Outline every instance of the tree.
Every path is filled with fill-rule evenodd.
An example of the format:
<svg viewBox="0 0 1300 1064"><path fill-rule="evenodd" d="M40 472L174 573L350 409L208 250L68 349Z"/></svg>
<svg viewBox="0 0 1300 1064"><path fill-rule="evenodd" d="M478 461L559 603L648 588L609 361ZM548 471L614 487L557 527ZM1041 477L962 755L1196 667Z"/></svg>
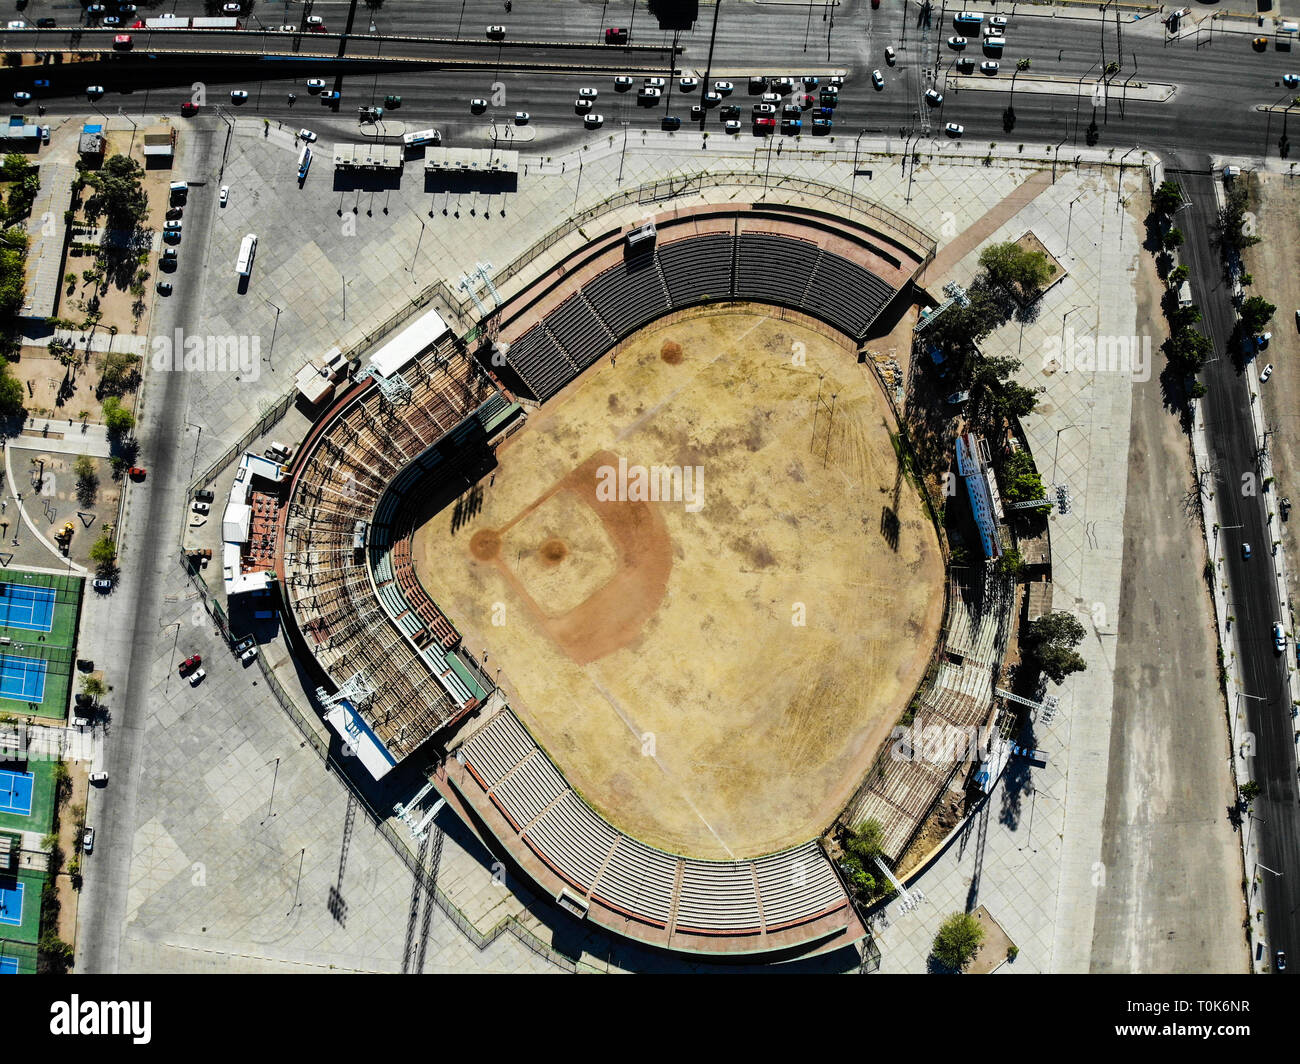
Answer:
<svg viewBox="0 0 1300 1064"><path fill-rule="evenodd" d="M1074 649L1085 637L1085 630L1081 622L1072 614L1062 611L1055 611L1025 625L1021 638L1022 644L1043 670L1054 683L1061 684L1067 675L1086 670L1086 663Z"/></svg>
<svg viewBox="0 0 1300 1064"><path fill-rule="evenodd" d="M1175 366L1186 372L1194 372L1200 369L1208 359L1213 350L1213 345L1207 336L1191 328L1180 329L1164 345L1167 357Z"/></svg>
<svg viewBox="0 0 1300 1064"><path fill-rule="evenodd" d="M1003 499L1011 503L1015 503L1047 498L1041 477L1035 468L1032 458L1026 450L1019 450L1008 457L1002 464L1001 477Z"/></svg>
<svg viewBox="0 0 1300 1064"><path fill-rule="evenodd" d="M1031 300L1055 273L1055 267L1049 262L1045 253L1041 251L1028 251L1012 241L988 246L980 253L979 264L993 285L1010 290L1024 300Z"/></svg>
<svg viewBox="0 0 1300 1064"><path fill-rule="evenodd" d="M110 396L104 400L102 407L104 422L110 436L117 438L123 437L134 427L135 421L133 415L122 406L116 397Z"/></svg>
<svg viewBox="0 0 1300 1064"><path fill-rule="evenodd" d="M75 459L73 466L77 481L77 497L82 506L88 507L94 503L98 487L97 471L94 460L87 455L82 454Z"/></svg>
<svg viewBox="0 0 1300 1064"><path fill-rule="evenodd" d="M115 154L107 159L100 171L86 174L86 180L93 190L85 205L86 217L94 221L104 216L108 229L134 230L147 212L147 198L141 184L142 168L131 157Z"/></svg>
<svg viewBox="0 0 1300 1064"><path fill-rule="evenodd" d="M1167 180L1161 184L1153 195L1152 200L1153 210L1162 215L1171 215L1182 206L1184 201L1182 189L1175 181Z"/></svg>
<svg viewBox="0 0 1300 1064"><path fill-rule="evenodd" d="M1170 271L1167 280L1169 286L1173 288L1177 287L1187 280L1190 275L1189 267L1185 265L1179 265Z"/></svg>
<svg viewBox="0 0 1300 1064"><path fill-rule="evenodd" d="M883 827L877 819L868 819L858 825L844 836L843 847L845 855L842 865L847 877L857 893L867 899L875 897L880 891L889 889L888 881L876 875L875 860L883 855L882 841Z"/></svg>
<svg viewBox="0 0 1300 1064"><path fill-rule="evenodd" d="M1172 332L1176 333L1186 329L1202 320L1202 311L1194 304L1176 306L1168 316Z"/></svg>
<svg viewBox="0 0 1300 1064"><path fill-rule="evenodd" d="M114 542L111 537L103 535L90 547L90 558L100 570L112 566L116 558L116 550Z"/></svg>
<svg viewBox="0 0 1300 1064"><path fill-rule="evenodd" d="M1253 780L1249 780L1240 786L1239 794L1244 804L1248 807L1258 797L1261 792L1261 788L1257 781Z"/></svg>
<svg viewBox="0 0 1300 1064"><path fill-rule="evenodd" d="M22 382L15 376L7 363L0 363L0 415L12 415L22 411L25 400L25 394Z"/></svg>
<svg viewBox="0 0 1300 1064"><path fill-rule="evenodd" d="M984 939L984 928L974 916L968 913L959 912L952 914L945 919L935 937L932 949L933 956L946 967L955 971L962 971L973 959Z"/></svg>
<svg viewBox="0 0 1300 1064"><path fill-rule="evenodd" d="M1248 333L1252 335L1262 332L1276 311L1276 307L1259 296L1252 296L1243 301L1240 311L1242 327Z"/></svg>
<svg viewBox="0 0 1300 1064"><path fill-rule="evenodd" d="M1164 250L1169 251L1173 251L1182 246L1185 241L1184 235L1181 230L1176 226L1170 228L1163 238L1162 243Z"/></svg>
<svg viewBox="0 0 1300 1064"><path fill-rule="evenodd" d="M138 365L140 360L138 356L125 351L110 352L104 354L99 361L101 372L100 390L102 394L116 397L132 391L139 386L140 376Z"/></svg>
<svg viewBox="0 0 1300 1064"><path fill-rule="evenodd" d="M1255 227L1253 215L1248 212L1248 199L1246 189L1239 183L1235 183L1227 189L1224 206L1219 210L1218 221L1218 241L1221 248L1231 256L1235 257L1244 248L1256 244L1259 240L1254 231Z"/></svg>
<svg viewBox="0 0 1300 1064"><path fill-rule="evenodd" d="M104 681L100 678L90 674L81 676L80 685L82 693L89 695L93 698L97 698L101 697L105 694L107 689Z"/></svg>

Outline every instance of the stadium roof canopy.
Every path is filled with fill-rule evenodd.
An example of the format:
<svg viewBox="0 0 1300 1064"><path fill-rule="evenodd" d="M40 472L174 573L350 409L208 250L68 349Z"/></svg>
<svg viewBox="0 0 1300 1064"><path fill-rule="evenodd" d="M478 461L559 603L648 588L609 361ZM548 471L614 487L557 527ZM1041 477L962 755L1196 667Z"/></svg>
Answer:
<svg viewBox="0 0 1300 1064"><path fill-rule="evenodd" d="M449 328L437 310L430 310L415 320L369 358L369 364L378 375L388 378L400 370L445 334Z"/></svg>

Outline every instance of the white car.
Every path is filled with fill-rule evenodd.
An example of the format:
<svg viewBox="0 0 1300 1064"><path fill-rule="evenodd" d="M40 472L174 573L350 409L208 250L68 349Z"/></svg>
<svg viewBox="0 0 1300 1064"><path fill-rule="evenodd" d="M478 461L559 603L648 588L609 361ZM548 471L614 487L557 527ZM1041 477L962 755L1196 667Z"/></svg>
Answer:
<svg viewBox="0 0 1300 1064"><path fill-rule="evenodd" d="M312 91L318 91L322 90L326 87L326 83L325 79L315 78L306 80L306 84L307 88Z"/></svg>
<svg viewBox="0 0 1300 1064"><path fill-rule="evenodd" d="M662 89L647 86L638 91L638 99L645 101L652 101L660 99L662 94Z"/></svg>
<svg viewBox="0 0 1300 1064"><path fill-rule="evenodd" d="M773 106L773 108L782 101L782 95L776 92L767 92L762 95L762 100L765 104L769 104Z"/></svg>
<svg viewBox="0 0 1300 1064"><path fill-rule="evenodd" d="M283 24L278 27L279 32L285 32L292 33L297 32L297 26L290 24Z"/></svg>
<svg viewBox="0 0 1300 1064"><path fill-rule="evenodd" d="M585 99L581 98L574 101L575 112L582 113L591 111L594 103L589 99Z"/></svg>
<svg viewBox="0 0 1300 1064"><path fill-rule="evenodd" d="M703 97L704 106L709 107L716 106L722 102L722 97L719 93L710 91L705 93Z"/></svg>
<svg viewBox="0 0 1300 1064"><path fill-rule="evenodd" d="M679 79L679 87L682 92L693 92L699 87L699 79L692 77L683 77Z"/></svg>
<svg viewBox="0 0 1300 1064"><path fill-rule="evenodd" d="M991 28L999 30L1004 30L1008 24L1008 17L1000 15L992 15L989 20L989 24Z"/></svg>
<svg viewBox="0 0 1300 1064"><path fill-rule="evenodd" d="M521 111L514 114L514 123L517 125L527 125L530 121L530 114L527 112Z"/></svg>
<svg viewBox="0 0 1300 1064"><path fill-rule="evenodd" d="M1286 645L1286 637L1283 626L1281 622L1274 622L1272 629L1272 635L1276 652L1281 653L1285 651Z"/></svg>
<svg viewBox="0 0 1300 1064"><path fill-rule="evenodd" d="M873 71L871 76L874 87L878 90L882 90L884 86L884 79L882 73L877 69Z"/></svg>
<svg viewBox="0 0 1300 1064"><path fill-rule="evenodd" d="M591 87L581 87L578 94L579 98L594 99L598 97L598 89Z"/></svg>
<svg viewBox="0 0 1300 1064"><path fill-rule="evenodd" d="M104 87L99 85L91 85L86 88L86 95L91 98L97 98L101 96L105 93Z"/></svg>
<svg viewBox="0 0 1300 1064"><path fill-rule="evenodd" d="M996 75L999 69L999 65L998 61L992 60L987 60L980 63L980 68L981 72L987 75Z"/></svg>
<svg viewBox="0 0 1300 1064"><path fill-rule="evenodd" d="M486 111L488 104L486 100L481 98L475 98L470 100L470 111L475 114L480 114Z"/></svg>
<svg viewBox="0 0 1300 1064"><path fill-rule="evenodd" d="M498 40L504 39L506 32L506 27L502 25L491 25L486 28L486 34L489 39Z"/></svg>
<svg viewBox="0 0 1300 1064"><path fill-rule="evenodd" d="M241 5L238 3L225 3L222 9L225 14L230 15L235 15L241 13Z"/></svg>
<svg viewBox="0 0 1300 1064"><path fill-rule="evenodd" d="M199 668L189 675L188 679L192 687L197 687L206 677L206 673L203 668Z"/></svg>
<svg viewBox="0 0 1300 1064"><path fill-rule="evenodd" d="M89 783L94 784L102 784L107 783L109 776L108 772L101 771L89 774L88 779Z"/></svg>
<svg viewBox="0 0 1300 1064"><path fill-rule="evenodd" d="M776 111L776 106L771 103L760 103L754 105L752 110L755 116L767 116L774 115Z"/></svg>
<svg viewBox="0 0 1300 1064"><path fill-rule="evenodd" d="M1300 75L1294 74L1287 74L1282 76L1282 81L1284 85L1292 87L1300 85Z"/></svg>
<svg viewBox="0 0 1300 1064"><path fill-rule="evenodd" d="M584 116L584 126L589 129L596 129L602 127L604 119L602 115L589 113Z"/></svg>
<svg viewBox="0 0 1300 1064"><path fill-rule="evenodd" d="M724 122L724 131L729 134L738 134L741 130L741 124L739 120L731 119Z"/></svg>
<svg viewBox="0 0 1300 1064"><path fill-rule="evenodd" d="M734 90L734 84L728 81L714 81L714 91L722 95L730 95Z"/></svg>
<svg viewBox="0 0 1300 1064"><path fill-rule="evenodd" d="M948 39L948 46L954 50L962 50L968 45L968 39L963 36L953 36Z"/></svg>
<svg viewBox="0 0 1300 1064"><path fill-rule="evenodd" d="M322 16L311 15L307 18L306 22L309 27L320 27L323 31L324 27L324 20Z"/></svg>
<svg viewBox="0 0 1300 1064"><path fill-rule="evenodd" d="M1261 383L1267 382L1271 377L1274 367L1271 363L1264 367L1260 374L1260 379Z"/></svg>
<svg viewBox="0 0 1300 1064"><path fill-rule="evenodd" d="M826 81L826 87L832 87L839 88L843 86L845 82L845 78L842 76L831 76ZM887 54L893 50L891 49L887 49Z"/></svg>
<svg viewBox="0 0 1300 1064"><path fill-rule="evenodd" d="M245 650L240 656L240 661L246 663L252 661L257 657L258 650L256 646L252 646Z"/></svg>
<svg viewBox="0 0 1300 1064"><path fill-rule="evenodd" d="M934 89L928 89L925 94L925 99L927 104L932 107L937 107L943 104L943 95Z"/></svg>
<svg viewBox="0 0 1300 1064"><path fill-rule="evenodd" d="M309 143L317 141L317 136L313 131L304 128L299 130L297 134L298 138Z"/></svg>
<svg viewBox="0 0 1300 1064"><path fill-rule="evenodd" d="M625 91L630 88L634 83L634 78L625 75L623 76L616 76L614 80L614 85L618 91Z"/></svg>
<svg viewBox="0 0 1300 1064"><path fill-rule="evenodd" d="M657 88L662 89L666 87L666 82L664 78L660 77L648 77L644 79L644 86L651 88Z"/></svg>
<svg viewBox="0 0 1300 1064"><path fill-rule="evenodd" d="M244 90L232 90L230 93L230 97L232 101L239 102L246 101L249 96L248 92Z"/></svg>
<svg viewBox="0 0 1300 1064"><path fill-rule="evenodd" d="M17 103L25 103L31 100L31 94L23 91L20 91L13 93L13 100Z"/></svg>
<svg viewBox="0 0 1300 1064"><path fill-rule="evenodd" d="M196 501L192 503L192 510L195 514L204 515L208 514L210 511L210 505L205 502Z"/></svg>
<svg viewBox="0 0 1300 1064"><path fill-rule="evenodd" d="M964 128L962 125L955 123L947 123L945 126L945 132L952 137L958 137L962 136L964 132Z"/></svg>
<svg viewBox="0 0 1300 1064"><path fill-rule="evenodd" d="M888 65L893 66L896 61L896 53L893 47L887 46L885 49L885 57Z"/></svg>
<svg viewBox="0 0 1300 1064"><path fill-rule="evenodd" d="M229 186L222 185L220 189L219 200L219 206L223 208L227 205L229 194Z"/></svg>

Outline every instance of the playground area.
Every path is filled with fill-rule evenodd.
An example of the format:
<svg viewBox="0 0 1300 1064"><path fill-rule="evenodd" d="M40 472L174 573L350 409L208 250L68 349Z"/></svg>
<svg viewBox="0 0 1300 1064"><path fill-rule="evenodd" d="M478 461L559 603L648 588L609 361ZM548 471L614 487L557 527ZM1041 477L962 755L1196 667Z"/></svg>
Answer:
<svg viewBox="0 0 1300 1064"><path fill-rule="evenodd" d="M413 560L422 582L503 688L513 707L584 798L615 825L651 845L704 858L752 857L807 840L828 828L903 711L933 651L941 622L943 565L935 532L895 456L892 414L879 384L849 342L771 315L761 306L731 306L646 328L549 402L499 449L497 470L469 490L474 502L431 513L413 535Z"/></svg>

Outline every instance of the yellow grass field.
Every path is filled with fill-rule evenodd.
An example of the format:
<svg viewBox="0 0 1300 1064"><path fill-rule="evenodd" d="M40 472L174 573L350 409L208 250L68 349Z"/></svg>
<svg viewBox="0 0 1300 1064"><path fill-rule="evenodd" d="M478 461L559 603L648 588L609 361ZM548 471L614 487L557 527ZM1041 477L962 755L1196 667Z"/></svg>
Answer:
<svg viewBox="0 0 1300 1064"><path fill-rule="evenodd" d="M849 797L911 696L938 638L944 574L938 542L914 487L900 475L891 438L893 419L878 384L851 348L800 325L771 319L761 307L743 307L650 327L547 404L500 449L498 469L476 487L476 507L444 507L414 533L413 559L424 586L500 678L512 706L584 798L620 829L663 849L711 859L754 856L807 840L826 828ZM653 473L657 492L638 495Z"/></svg>

